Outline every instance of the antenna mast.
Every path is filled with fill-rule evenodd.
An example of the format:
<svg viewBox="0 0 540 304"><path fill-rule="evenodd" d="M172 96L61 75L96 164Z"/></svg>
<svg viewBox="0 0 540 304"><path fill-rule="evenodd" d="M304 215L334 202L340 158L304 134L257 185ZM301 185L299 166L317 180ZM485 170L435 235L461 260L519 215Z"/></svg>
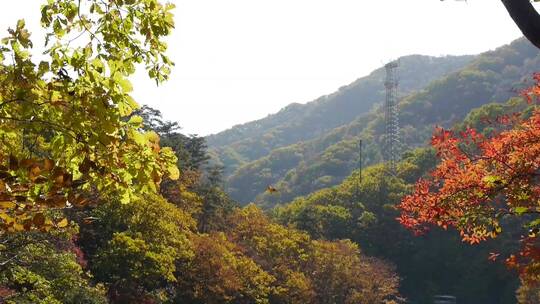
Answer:
<svg viewBox="0 0 540 304"><path fill-rule="evenodd" d="M396 174L396 164L399 160L400 155L399 146L400 148L399 133L398 101L397 96L398 83L396 70L400 64L396 61L393 61L385 65L386 73L386 77L385 86L386 90L385 113L385 140L383 150L383 156L388 169L392 174Z"/></svg>

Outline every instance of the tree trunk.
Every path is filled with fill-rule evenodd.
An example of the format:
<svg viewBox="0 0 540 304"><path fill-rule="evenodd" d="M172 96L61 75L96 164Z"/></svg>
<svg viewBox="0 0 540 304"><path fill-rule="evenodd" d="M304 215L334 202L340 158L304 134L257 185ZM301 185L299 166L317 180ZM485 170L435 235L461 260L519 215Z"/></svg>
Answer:
<svg viewBox="0 0 540 304"><path fill-rule="evenodd" d="M514 21L526 38L538 48L540 48L540 16L529 0L501 0L506 9Z"/></svg>

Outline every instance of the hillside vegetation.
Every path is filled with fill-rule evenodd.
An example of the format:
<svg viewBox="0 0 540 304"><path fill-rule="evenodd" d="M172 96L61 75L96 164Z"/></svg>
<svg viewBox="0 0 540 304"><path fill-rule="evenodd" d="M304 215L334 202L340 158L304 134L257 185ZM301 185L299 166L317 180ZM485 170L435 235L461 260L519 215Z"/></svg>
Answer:
<svg viewBox="0 0 540 304"><path fill-rule="evenodd" d="M157 0L101 1L49 0L40 8L45 52L35 57L30 32L24 20L19 20L0 44L0 303L13 304L338 304L431 304L436 294L455 294L460 304L539 304L540 260L540 74L533 74L534 85L526 84L526 76L540 69L539 53L522 40L478 56L434 58L423 56L402 57L402 97L400 106L404 155L393 173L380 161L383 121L380 103L384 95L382 69L306 106L294 104L279 113L210 137L211 153L204 138L182 134L178 122L164 121L159 110L140 105L131 97L133 86L129 79L142 67L157 85L168 79L174 64L166 55L166 38L174 27L173 4ZM364 140L364 166L357 170L358 140ZM224 187L224 173L228 190L241 204L229 196ZM434 123L446 126L432 132ZM432 133L431 148L424 145ZM461 246L460 239L476 246ZM514 91L527 86L519 95Z"/></svg>
<svg viewBox="0 0 540 304"><path fill-rule="evenodd" d="M379 103L375 102L369 112L358 115L346 123L309 140L299 141L290 145L274 149L258 159L247 163L246 157L242 157L245 163L227 176L227 190L233 198L242 203L253 201L264 206L270 206L322 188L338 184L358 166L358 143L361 138L364 144L363 155L364 165L374 164L382 160L380 147L384 137L384 116ZM425 145L435 125L450 126L462 120L471 109L490 102L504 102L527 84L527 76L540 68L540 53L524 39L519 39L510 44L477 56L465 66L458 70L426 83L423 87L403 97L400 102L400 119L403 150ZM241 150L232 149L240 142L213 150L225 161L221 163L227 167L229 154L241 155ZM246 146L245 150L258 149L266 145L264 136L256 138L259 142L253 146ZM273 185L279 190L279 194L264 193L267 185ZM376 85L380 95L378 101L382 100L383 86L382 75ZM363 95L350 96L350 102L360 103ZM406 67L402 66L401 79L404 84ZM294 124L297 120L293 119L284 125ZM401 88L402 93L407 91Z"/></svg>
<svg viewBox="0 0 540 304"><path fill-rule="evenodd" d="M384 100L384 89L383 85L385 75L384 68L381 67L365 77L361 78L350 84L342 87L336 92L305 104L293 103L276 113L262 119L237 126L206 138L209 146L214 152L216 157L229 173L244 164L262 157L275 149L299 142L317 138L334 128L349 123L359 115L368 112L378 103ZM449 73L458 70L469 62L474 56L450 56L439 58L426 56L414 55L400 58L401 69L400 73L402 94L407 94L415 90L421 89L431 81Z"/></svg>
<svg viewBox="0 0 540 304"><path fill-rule="evenodd" d="M399 215L399 211L396 207L403 197L411 191L414 183L433 169L437 162L433 148L418 148L404 153L403 159L397 166L396 176L390 175L383 164L372 165L361 171L356 170L339 185L322 189L277 206L270 211L274 218L282 224L305 231L315 238L331 239L350 239L359 244L370 255L390 261L397 266L397 271L402 275L401 292L413 303L429 303L433 294L451 293L459 298L461 303L511 303L517 282L515 275L504 270L504 265L494 264L487 259L490 253L508 254L519 247L519 242L512 239L520 227L513 219L502 219L509 229L500 235L497 240L474 247L461 246L459 236L452 232L437 228L429 234L418 238L404 228L396 219ZM498 117L519 111L531 113L522 99L512 99L506 103L493 103L484 105L471 111L461 123L454 125L453 130L459 132L473 127L486 136L493 132L493 125L486 121L495 121Z"/></svg>
<svg viewBox="0 0 540 304"><path fill-rule="evenodd" d="M173 63L166 55L167 45L164 40L174 27L173 4L154 0L108 1L64 1L46 1L41 7L41 21L45 52L34 58L30 32L24 20L18 20L0 42L0 302L8 304L118 304L227 303L236 304L335 303L397 303L399 278L391 264L365 255L356 243L346 240L332 241L312 238L306 233L276 223L255 206L240 208L220 188L220 171L216 168L206 168L207 154L204 139L179 133L178 123L163 121L159 111L138 105L131 95L133 87L129 79L139 67L145 69L150 79L159 84L168 79Z"/></svg>

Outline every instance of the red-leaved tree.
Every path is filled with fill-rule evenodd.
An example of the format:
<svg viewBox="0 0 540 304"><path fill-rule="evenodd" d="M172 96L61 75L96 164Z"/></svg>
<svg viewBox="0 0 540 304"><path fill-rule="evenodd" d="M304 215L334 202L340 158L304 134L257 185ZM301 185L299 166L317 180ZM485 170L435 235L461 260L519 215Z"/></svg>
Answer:
<svg viewBox="0 0 540 304"><path fill-rule="evenodd" d="M460 133L438 128L434 133L431 143L441 161L429 177L418 180L413 193L403 198L399 206L401 214L398 220L406 227L420 234L426 232L430 227L435 225L443 228L454 227L459 231L464 241L474 244L497 236L502 232L504 219L510 217L523 221L524 232L521 238L522 246L520 252L507 258L507 263L520 269L523 277L535 280L540 279L540 194L540 111L535 105L531 111L498 117L499 131L486 137L475 129L469 128ZM536 84L522 93L531 104L536 104L540 93L540 74L535 75Z"/></svg>

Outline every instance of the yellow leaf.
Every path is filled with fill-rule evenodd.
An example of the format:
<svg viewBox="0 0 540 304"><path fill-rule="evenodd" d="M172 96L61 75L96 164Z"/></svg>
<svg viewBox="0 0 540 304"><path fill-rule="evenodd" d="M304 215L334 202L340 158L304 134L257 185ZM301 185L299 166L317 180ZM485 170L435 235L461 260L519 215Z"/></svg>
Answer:
<svg viewBox="0 0 540 304"><path fill-rule="evenodd" d="M134 125L137 127L141 126L143 122L143 118L141 116L135 115L131 117L128 122L129 124Z"/></svg>
<svg viewBox="0 0 540 304"><path fill-rule="evenodd" d="M57 223L57 227L62 228L66 227L66 225L67 227L69 223L67 219L65 218L64 218L59 222Z"/></svg>
<svg viewBox="0 0 540 304"><path fill-rule="evenodd" d="M125 190L122 194L120 198L120 202L123 204L126 204L130 203L131 199L130 200L130 195L129 191Z"/></svg>
<svg viewBox="0 0 540 304"><path fill-rule="evenodd" d="M0 219L1 219L6 223L10 223L14 221L14 219L8 215L4 213L0 213Z"/></svg>
<svg viewBox="0 0 540 304"><path fill-rule="evenodd" d="M13 209L17 206L16 205L14 202L10 201L0 201L0 209Z"/></svg>
<svg viewBox="0 0 540 304"><path fill-rule="evenodd" d="M170 164L167 169L169 176L170 179L173 180L178 180L180 175L180 173L178 167L177 168L176 164Z"/></svg>
<svg viewBox="0 0 540 304"><path fill-rule="evenodd" d="M159 144L160 140L159 135L155 132L151 131L147 131L149 132L144 133L144 137L150 142L152 143Z"/></svg>
<svg viewBox="0 0 540 304"><path fill-rule="evenodd" d="M13 226L13 230L17 232L20 231L24 231L25 229L25 227L23 225L18 223L14 223Z"/></svg>

